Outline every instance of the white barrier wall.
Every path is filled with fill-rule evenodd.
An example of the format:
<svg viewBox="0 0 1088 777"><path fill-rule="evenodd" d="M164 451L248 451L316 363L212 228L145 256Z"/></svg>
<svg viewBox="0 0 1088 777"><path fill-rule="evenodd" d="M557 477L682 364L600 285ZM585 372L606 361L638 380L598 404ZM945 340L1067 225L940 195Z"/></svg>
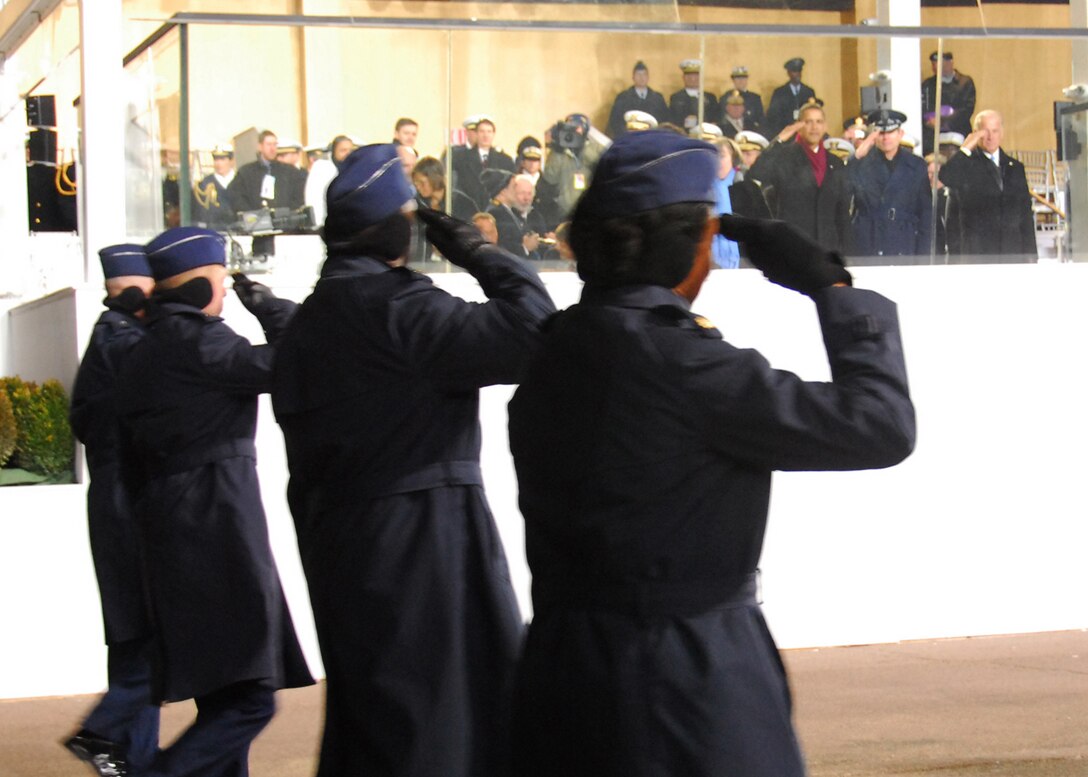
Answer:
<svg viewBox="0 0 1088 777"><path fill-rule="evenodd" d="M918 450L903 464L890 470L853 473L783 473L775 476L770 522L762 566L765 607L772 630L783 647L868 643L923 638L1086 628L1088 517L1082 481L1088 443L1088 368L1083 341L1088 328L1088 267L1080 265L993 265L855 269L856 285L880 291L898 302L919 429ZM104 661L94 579L86 539L82 486L0 488L0 622L5 624L0 671L0 698L91 692L104 686ZM829 373L812 304L806 298L769 284L756 271L715 271L695 304L736 345L759 348L774 364L817 381ZM259 469L276 557L300 635L316 672L320 664L285 495L286 477L282 440L265 397L258 431ZM482 391L483 465L489 499L505 541L516 587L527 617L529 584L513 469L506 446L505 421L511 386ZM573 273L548 273L544 278L560 308L576 301L580 287ZM468 275L434 275L436 283L460 295L480 300L479 290ZM259 339L259 326L231 297L225 316L242 334ZM279 293L300 299L308 290L294 277ZM96 305L79 303L80 316L97 316ZM100 299L98 289L82 289L79 298Z"/></svg>

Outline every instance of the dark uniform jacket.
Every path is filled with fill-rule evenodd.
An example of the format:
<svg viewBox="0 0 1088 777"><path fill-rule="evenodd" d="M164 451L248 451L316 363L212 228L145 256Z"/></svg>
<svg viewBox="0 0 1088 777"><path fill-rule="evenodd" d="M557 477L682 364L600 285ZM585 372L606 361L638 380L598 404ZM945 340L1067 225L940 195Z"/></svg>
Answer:
<svg viewBox="0 0 1088 777"><path fill-rule="evenodd" d="M212 229L221 229L232 226L237 219L235 209L232 205L228 189L222 185L213 173L206 176L198 183L194 187L192 199L192 215L195 222L203 224Z"/></svg>
<svg viewBox="0 0 1088 777"><path fill-rule="evenodd" d="M815 97L815 91L807 85L801 83L798 94L794 95L788 82L775 89L770 100L764 124L766 131L764 135L769 138L773 138L787 126L798 120L800 108L806 104L808 100Z"/></svg>
<svg viewBox="0 0 1088 777"><path fill-rule="evenodd" d="M628 111L637 110L643 111L651 115L660 123L670 121L669 109L662 94L648 87L645 98L639 97L634 85L618 94L611 109L607 127L607 134L614 139L627 132L624 116Z"/></svg>
<svg viewBox="0 0 1088 777"><path fill-rule="evenodd" d="M551 320L539 355L509 405L510 440L518 477L535 611L518 676L514 715L515 773L522 777L638 777L669 774L690 777L802 777L804 769L790 720L791 704L785 672L756 600L754 581L767 518L772 470L846 470L889 466L906 457L914 442L914 422L894 304L872 291L832 287L814 294L834 382L812 383L771 367L757 351L734 348L706 320L689 313L686 302L663 287L635 286L601 290L586 286L580 303Z"/></svg>
<svg viewBox="0 0 1088 777"><path fill-rule="evenodd" d="M748 178L758 180L766 196L773 216L792 224L826 248L845 252L849 250L850 212L850 186L844 163L832 154L827 154L828 167L822 186L817 186L815 175L802 146L795 141L779 142L771 143L752 166Z"/></svg>
<svg viewBox="0 0 1088 777"><path fill-rule="evenodd" d="M670 95L669 106L669 114L671 122L682 129L689 130L696 126L698 113L698 98L689 95L684 88ZM703 122L716 123L720 117L719 107L717 99L712 93L703 92Z"/></svg>
<svg viewBox="0 0 1088 777"><path fill-rule="evenodd" d="M87 494L87 508L90 543L101 599L106 643L112 645L149 636L149 625L142 578L137 525L129 493L121 477L118 441L118 419L115 404L115 396L118 374L130 351L143 335L143 328L135 317L118 309L109 309L98 318L80 364L73 390L69 417L73 433L85 445L90 481Z"/></svg>
<svg viewBox="0 0 1088 777"><path fill-rule="evenodd" d="M762 99L760 94L749 91L744 91L741 93L745 102L745 118L746 122L751 121L756 129L763 124L765 120Z"/></svg>
<svg viewBox="0 0 1088 777"><path fill-rule="evenodd" d="M509 155L497 148L490 149L486 166L482 163L478 149L474 148L465 148L456 153L453 158L453 168L454 188L467 194L475 204L477 211L485 211L490 204L490 197L481 179L482 172L486 169L504 170L513 173L515 169L514 161Z"/></svg>
<svg viewBox="0 0 1088 777"><path fill-rule="evenodd" d="M738 130L725 114L723 109L723 116L718 124L722 130L724 136L728 138L735 138L740 131L747 131L756 132L762 134L762 129L758 122L746 116L742 119L742 129Z"/></svg>
<svg viewBox="0 0 1088 777"><path fill-rule="evenodd" d="M852 253L858 256L927 256L931 250L932 198L926 163L919 157L904 149L899 150L892 163L875 147L861 159L852 159L847 165L854 198L853 237Z"/></svg>
<svg viewBox="0 0 1088 777"><path fill-rule="evenodd" d="M953 244L958 242L960 253L967 255L1005 256L1007 261L1036 261L1037 255L1032 202L1023 165L1000 150L1000 166L995 165L977 146L970 154L958 150L940 170L939 178L950 190L955 206L956 219L948 224L950 252ZM953 230L957 233L955 240L952 235Z"/></svg>
<svg viewBox="0 0 1088 777"><path fill-rule="evenodd" d="M270 387L273 351L269 345L254 346L233 331L220 319L182 302L162 302L151 307L145 335L126 360L118 386L128 479L141 485L137 510L141 520L155 643L154 700L170 701L203 696L243 680L265 679L275 689L313 683L298 643L271 551L256 471L254 443L258 395Z"/></svg>
<svg viewBox="0 0 1088 777"><path fill-rule="evenodd" d="M73 232L78 229L76 185L76 168L74 164L55 165L37 162L27 165L28 209L28 227L30 232Z"/></svg>
<svg viewBox="0 0 1088 777"><path fill-rule="evenodd" d="M500 538L485 499L479 465L478 388L519 380L538 340L538 326L555 308L529 265L492 246L481 249L467 268L491 301L471 304L435 287L427 276L364 257L330 257L311 296L303 303L278 348L272 404L284 433L290 474L288 493L328 679L324 738L318 774L322 777L371 774L452 777L508 774L506 741L510 683L523 629Z"/></svg>
<svg viewBox="0 0 1088 777"><path fill-rule="evenodd" d="M285 208L296 209L304 206L306 173L290 165L277 161L268 163L258 160L242 166L228 188L228 195L232 206L238 211L249 211L264 208ZM274 197L269 199L260 197L263 180L266 173L272 175L275 179Z"/></svg>
<svg viewBox="0 0 1088 777"><path fill-rule="evenodd" d="M972 77L954 71L952 81L942 84L941 93L941 104L951 109L951 115L941 117L940 124L941 131L954 131L966 136L972 132L971 121L976 102L976 88ZM936 116L936 90L937 76L933 75L922 83L922 114L924 123ZM933 137L933 127L926 123L923 131L924 153L932 153Z"/></svg>

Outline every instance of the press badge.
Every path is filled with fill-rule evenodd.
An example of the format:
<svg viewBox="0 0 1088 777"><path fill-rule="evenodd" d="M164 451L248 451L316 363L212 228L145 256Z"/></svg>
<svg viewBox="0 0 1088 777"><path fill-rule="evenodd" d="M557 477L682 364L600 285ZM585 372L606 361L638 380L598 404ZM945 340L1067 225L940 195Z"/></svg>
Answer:
<svg viewBox="0 0 1088 777"><path fill-rule="evenodd" d="M793 118L795 121L799 119L800 110L794 110L793 113Z"/></svg>
<svg viewBox="0 0 1088 777"><path fill-rule="evenodd" d="M574 189L580 191L586 189L586 178L584 173L574 173Z"/></svg>
<svg viewBox="0 0 1088 777"><path fill-rule="evenodd" d="M263 178L259 196L262 199L270 200L275 198L275 177L270 174L266 174Z"/></svg>

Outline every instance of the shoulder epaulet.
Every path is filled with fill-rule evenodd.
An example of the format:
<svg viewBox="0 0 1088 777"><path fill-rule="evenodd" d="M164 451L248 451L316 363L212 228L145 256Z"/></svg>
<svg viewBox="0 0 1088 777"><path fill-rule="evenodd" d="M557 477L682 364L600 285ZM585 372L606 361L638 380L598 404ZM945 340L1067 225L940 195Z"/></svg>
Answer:
<svg viewBox="0 0 1088 777"><path fill-rule="evenodd" d="M672 305L661 305L652 309L654 313L667 320L678 328L689 331L696 332L701 336L713 339L721 339L722 335L710 320L702 316Z"/></svg>

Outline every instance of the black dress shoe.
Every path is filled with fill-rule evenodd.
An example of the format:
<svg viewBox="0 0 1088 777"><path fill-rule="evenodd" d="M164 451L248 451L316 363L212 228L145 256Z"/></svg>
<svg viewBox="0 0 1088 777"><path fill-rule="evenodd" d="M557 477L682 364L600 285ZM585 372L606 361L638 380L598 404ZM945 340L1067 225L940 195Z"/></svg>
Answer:
<svg viewBox="0 0 1088 777"><path fill-rule="evenodd" d="M81 730L74 736L63 742L64 747L81 760L89 764L100 777L128 777L128 767L120 750L115 743L100 738L85 730Z"/></svg>

